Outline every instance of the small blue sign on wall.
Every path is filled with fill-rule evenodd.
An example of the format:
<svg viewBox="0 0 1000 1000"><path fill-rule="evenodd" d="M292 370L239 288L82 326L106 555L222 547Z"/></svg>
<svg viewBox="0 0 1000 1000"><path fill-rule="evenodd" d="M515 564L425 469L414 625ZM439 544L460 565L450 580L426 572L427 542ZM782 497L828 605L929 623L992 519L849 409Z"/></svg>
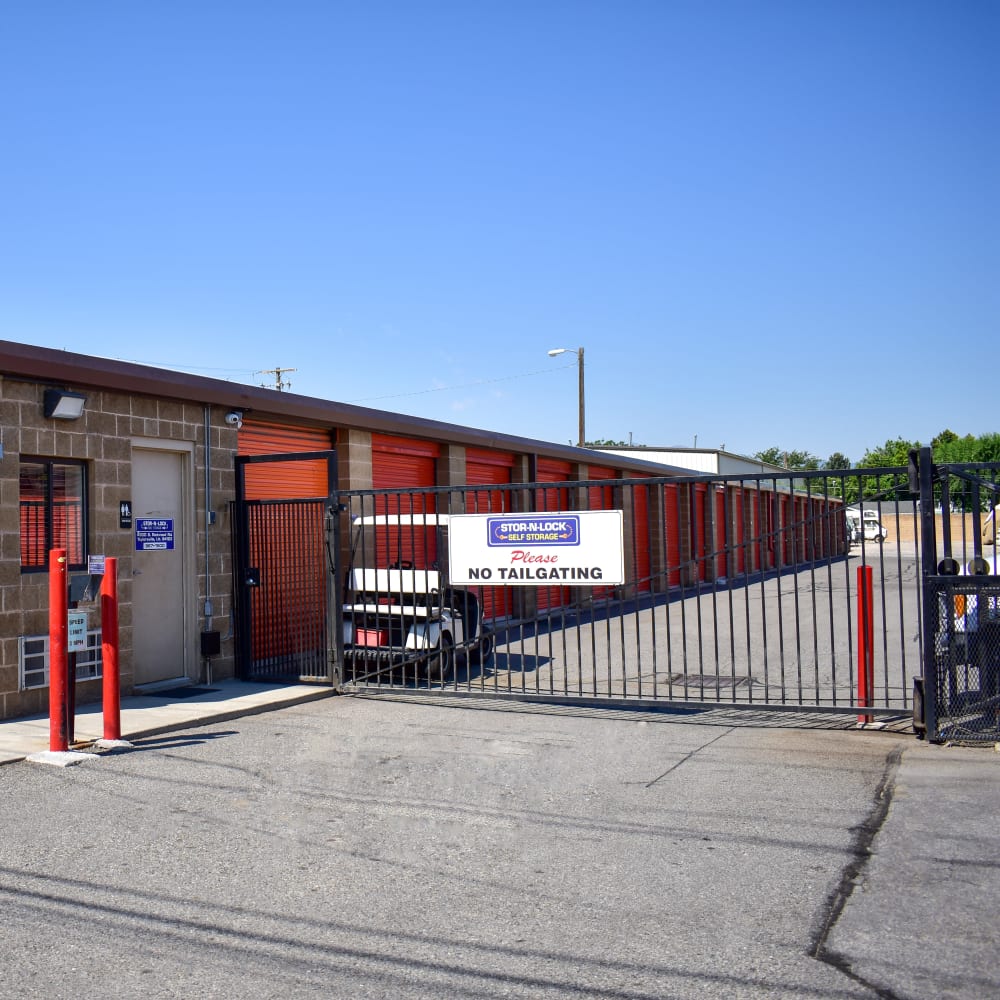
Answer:
<svg viewBox="0 0 1000 1000"><path fill-rule="evenodd" d="M135 551L170 550L174 549L174 523L172 518L135 518Z"/></svg>

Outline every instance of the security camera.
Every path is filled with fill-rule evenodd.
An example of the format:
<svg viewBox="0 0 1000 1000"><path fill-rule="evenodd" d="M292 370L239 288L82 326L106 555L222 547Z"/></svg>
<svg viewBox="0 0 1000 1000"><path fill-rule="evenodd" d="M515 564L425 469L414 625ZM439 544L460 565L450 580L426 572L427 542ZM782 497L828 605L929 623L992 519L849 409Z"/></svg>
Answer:
<svg viewBox="0 0 1000 1000"><path fill-rule="evenodd" d="M232 411L227 413L225 418L227 424L234 427L238 430L242 427L243 422L241 413L237 411Z"/></svg>

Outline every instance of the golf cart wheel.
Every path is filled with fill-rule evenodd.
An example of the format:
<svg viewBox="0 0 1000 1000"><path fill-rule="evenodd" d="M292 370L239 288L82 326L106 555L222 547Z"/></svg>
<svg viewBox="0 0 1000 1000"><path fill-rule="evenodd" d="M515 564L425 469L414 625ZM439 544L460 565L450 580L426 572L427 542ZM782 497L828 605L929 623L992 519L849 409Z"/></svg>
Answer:
<svg viewBox="0 0 1000 1000"><path fill-rule="evenodd" d="M492 656L495 648L495 637L492 631L485 630L480 637L476 653L476 660L481 665L486 665Z"/></svg>
<svg viewBox="0 0 1000 1000"><path fill-rule="evenodd" d="M440 635L437 651L429 658L428 669L428 682L433 683L445 683L453 678L455 667L455 652L454 643L449 633L445 632Z"/></svg>

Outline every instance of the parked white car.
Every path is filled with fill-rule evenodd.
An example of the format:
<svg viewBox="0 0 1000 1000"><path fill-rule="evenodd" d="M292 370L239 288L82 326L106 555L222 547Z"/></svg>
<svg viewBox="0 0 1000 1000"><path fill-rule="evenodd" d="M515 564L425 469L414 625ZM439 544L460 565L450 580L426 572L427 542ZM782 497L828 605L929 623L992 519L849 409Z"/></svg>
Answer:
<svg viewBox="0 0 1000 1000"><path fill-rule="evenodd" d="M887 538L887 530L881 523L876 512L869 509L848 508L845 513L847 520L847 531L849 542L853 544L859 544L862 539L881 543Z"/></svg>

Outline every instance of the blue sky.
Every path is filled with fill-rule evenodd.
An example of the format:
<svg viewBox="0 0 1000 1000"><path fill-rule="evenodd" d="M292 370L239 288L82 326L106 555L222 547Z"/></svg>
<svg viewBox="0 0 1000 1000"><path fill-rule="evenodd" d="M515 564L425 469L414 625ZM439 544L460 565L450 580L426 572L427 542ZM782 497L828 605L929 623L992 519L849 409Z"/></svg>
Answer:
<svg viewBox="0 0 1000 1000"><path fill-rule="evenodd" d="M976 435L995 430L1000 295L1000 4L987 0L681 2L524 0L132 2L30 0L0 6L0 338L260 383L257 371L285 366L294 392L547 440L576 441L576 358L548 358L548 348L586 348L587 437L752 452L772 446L852 458L897 436L925 442L945 427Z"/></svg>

